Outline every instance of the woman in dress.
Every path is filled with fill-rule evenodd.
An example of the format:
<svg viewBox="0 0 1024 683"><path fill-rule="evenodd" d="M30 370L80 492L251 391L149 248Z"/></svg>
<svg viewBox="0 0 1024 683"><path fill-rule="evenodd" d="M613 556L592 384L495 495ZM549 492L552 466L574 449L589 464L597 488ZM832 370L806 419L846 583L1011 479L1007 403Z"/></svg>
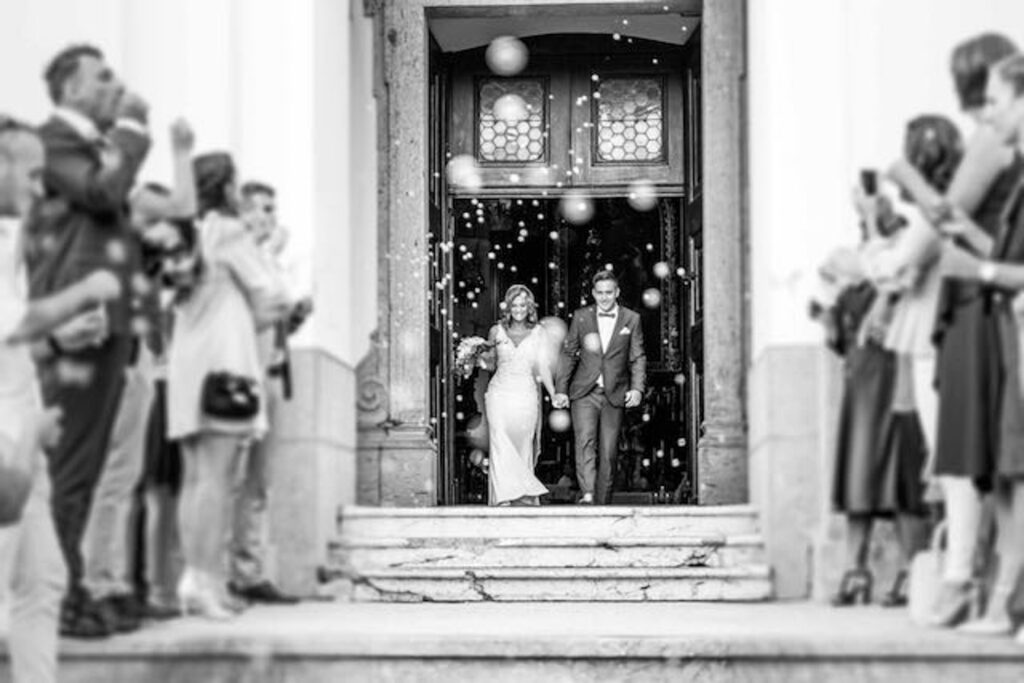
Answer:
<svg viewBox="0 0 1024 683"><path fill-rule="evenodd" d="M539 505L538 496L548 494L548 489L534 474L540 429L541 399L536 378L540 378L550 397L555 392L550 362L555 356L543 327L538 322L535 299L531 291L523 285L514 285L506 292L503 318L490 329L489 340L494 346L496 369L485 395L485 413L487 418L490 448L489 459L489 505Z"/></svg>
<svg viewBox="0 0 1024 683"><path fill-rule="evenodd" d="M199 275L189 294L177 303L167 369L168 438L179 441L184 463L184 480L179 502L180 535L186 567L177 590L182 610L215 619L229 618L233 605L227 594L227 543L234 498L231 487L251 441L262 437L268 429L262 386L263 369L257 347L257 333L283 317L290 308L284 284L272 269L236 214L235 167L229 155L217 153L199 156L195 161L199 206ZM260 407L251 418L224 418L207 414L203 408L203 387L208 374L224 372L253 380Z"/></svg>
<svg viewBox="0 0 1024 683"><path fill-rule="evenodd" d="M988 291L998 335L995 348L998 355L993 360L1000 372L1001 401L997 415L998 433L994 439L998 445L993 485L996 512L998 569L984 616L979 621L964 623L963 630L977 634L1008 634L1014 626L1009 603L1024 564L1024 386L1022 382L1021 343L1024 339L1024 307L1020 292L1024 291L1024 180L1019 180L1010 198L993 247L984 257L955 245L946 245L941 266L945 275L967 283L981 284ZM1024 153L1024 56L1018 55L996 64L991 71L984 117L1002 143L1016 147L1018 155ZM955 233L969 233L981 229L961 217L951 222ZM1017 639L1024 640L1024 631Z"/></svg>
<svg viewBox="0 0 1024 683"><path fill-rule="evenodd" d="M944 497L947 528L947 552L942 586L931 620L935 626L951 626L962 620L968 612L973 593L974 559L982 513L982 494L990 489L997 456L1002 371L999 365L999 328L990 288L981 283L946 276L943 283L935 332L937 347L936 385L939 393L938 426L934 471ZM979 126L967 145L963 159L945 195L945 203L972 216L971 229L953 237L957 242L981 255L992 255L1002 213L1021 175L1022 165L1013 151L989 126ZM1005 36L984 34L955 47L952 59L952 71L962 109L978 122L981 118L989 67L1017 50ZM904 176L911 175L894 170L904 188L915 185Z"/></svg>

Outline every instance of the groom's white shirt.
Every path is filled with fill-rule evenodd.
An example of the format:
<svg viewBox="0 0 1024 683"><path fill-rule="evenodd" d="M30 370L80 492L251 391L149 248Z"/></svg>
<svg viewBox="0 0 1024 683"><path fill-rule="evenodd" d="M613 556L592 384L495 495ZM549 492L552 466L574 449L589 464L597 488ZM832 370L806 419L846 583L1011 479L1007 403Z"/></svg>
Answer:
<svg viewBox="0 0 1024 683"><path fill-rule="evenodd" d="M619 306L617 305L612 311L614 317L602 316L599 308L595 308L597 316L597 321L602 353L606 352L610 343L617 320L620 313ZM597 385L604 388L603 374L598 376Z"/></svg>

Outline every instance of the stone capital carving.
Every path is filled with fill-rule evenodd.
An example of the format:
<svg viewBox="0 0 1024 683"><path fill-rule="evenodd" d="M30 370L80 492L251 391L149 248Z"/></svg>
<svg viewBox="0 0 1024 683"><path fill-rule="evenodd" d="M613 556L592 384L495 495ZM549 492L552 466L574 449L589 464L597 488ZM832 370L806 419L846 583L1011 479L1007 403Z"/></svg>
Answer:
<svg viewBox="0 0 1024 683"><path fill-rule="evenodd" d="M365 357L361 360L356 369L357 383L357 410L358 424L360 428L377 426L387 420L389 407L388 392L384 370L386 346L378 329L371 334L371 348Z"/></svg>
<svg viewBox="0 0 1024 683"><path fill-rule="evenodd" d="M385 0L363 0L363 8L364 16L370 17L379 16L382 14Z"/></svg>

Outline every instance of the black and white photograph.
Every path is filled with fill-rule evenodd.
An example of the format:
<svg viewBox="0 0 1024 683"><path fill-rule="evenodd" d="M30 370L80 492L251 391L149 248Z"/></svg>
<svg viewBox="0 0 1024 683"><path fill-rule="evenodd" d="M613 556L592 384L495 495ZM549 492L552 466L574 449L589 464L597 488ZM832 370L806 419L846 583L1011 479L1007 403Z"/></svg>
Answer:
<svg viewBox="0 0 1024 683"><path fill-rule="evenodd" d="M653 682L732 683L1018 683L1024 679L1024 3L1019 0L4 0L0 5L0 593L0 680L15 683Z"/></svg>

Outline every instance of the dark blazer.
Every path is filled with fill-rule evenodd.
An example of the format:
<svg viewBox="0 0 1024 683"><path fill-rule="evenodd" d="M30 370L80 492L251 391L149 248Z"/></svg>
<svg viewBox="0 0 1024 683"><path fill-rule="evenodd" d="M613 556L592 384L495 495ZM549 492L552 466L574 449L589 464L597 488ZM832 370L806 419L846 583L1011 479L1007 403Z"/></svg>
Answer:
<svg viewBox="0 0 1024 683"><path fill-rule="evenodd" d="M100 145L84 138L60 118L53 117L38 130L46 153L44 176L45 197L36 204L27 222L26 260L28 265L30 298L44 296L75 282L96 269L107 268L121 276L123 296L109 307L111 333L127 335L130 331L131 305L131 276L138 264L138 246L131 233L127 207L127 197L150 145L149 137L126 127L115 127L104 140L109 152L119 154L120 164L103 166Z"/></svg>
<svg viewBox="0 0 1024 683"><path fill-rule="evenodd" d="M592 333L599 340L596 306L583 307L574 313L563 347L556 379L556 392L568 394L570 400L577 400L591 391L597 382L598 377L603 375L605 393L612 406L623 407L625 394L629 390L644 391L646 376L646 361L640 315L619 305L619 312L607 349L603 354L599 344L584 344L584 339Z"/></svg>

